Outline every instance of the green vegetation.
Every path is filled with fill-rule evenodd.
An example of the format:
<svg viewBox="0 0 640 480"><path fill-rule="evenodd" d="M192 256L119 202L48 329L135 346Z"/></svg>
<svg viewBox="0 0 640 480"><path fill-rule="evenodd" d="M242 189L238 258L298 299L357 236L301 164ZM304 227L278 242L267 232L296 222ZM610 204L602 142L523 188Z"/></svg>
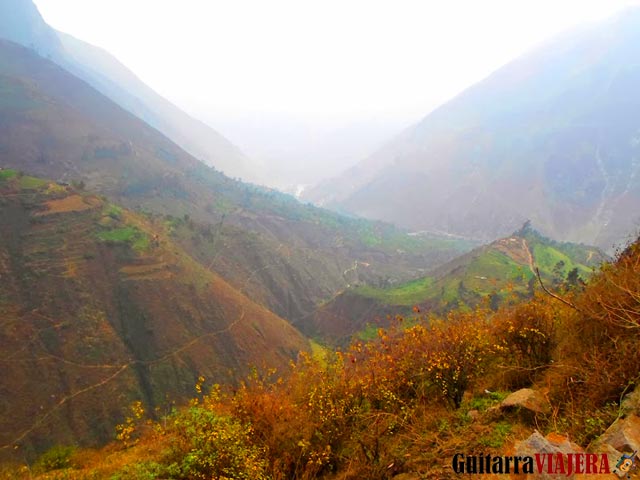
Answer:
<svg viewBox="0 0 640 480"><path fill-rule="evenodd" d="M235 210L235 206L227 199L223 197L218 197L215 202L210 208L210 214L213 210L225 215L231 213Z"/></svg>
<svg viewBox="0 0 640 480"><path fill-rule="evenodd" d="M470 241L432 236L410 235L405 231L387 223L379 222L343 215L308 204L301 204L292 196L268 188L234 182L227 179L222 180L209 170L201 167L191 175L197 175L202 182L207 184L219 194L214 202L207 207L208 212L214 211L220 214L227 214L237 210L248 210L260 215L274 215L286 220L306 224L311 228L316 228L333 233L337 232L344 241L359 247L375 248L385 252L396 253L400 251L411 253L421 253L431 251L464 252L476 245Z"/></svg>
<svg viewBox="0 0 640 480"><path fill-rule="evenodd" d="M585 271L592 274L592 267L598 267L601 263L607 259L600 250L594 247L568 242L560 242L544 237L529 224L527 224L516 234L520 235L528 241L531 250L535 251L536 247L543 247L540 253L541 259L536 256L536 264L545 263L547 267L554 267L559 260L566 260L566 256L577 265L566 269L568 270L577 266L578 268L585 267ZM548 249L554 250L550 252L544 252Z"/></svg>
<svg viewBox="0 0 640 480"><path fill-rule="evenodd" d="M37 190L48 186L51 182L48 180L43 179L26 175L19 171L14 169L4 169L0 171L0 181L16 180L19 188L27 190Z"/></svg>
<svg viewBox="0 0 640 480"><path fill-rule="evenodd" d="M392 288L376 288L368 286L357 287L353 292L368 298L372 298L389 305L408 306L430 302L438 302L442 305L453 302L466 302L465 294L471 295L475 299L481 296L486 296L494 292L505 292L512 283L518 283L523 291L526 286L527 282L533 275L528 268L515 262L501 252L493 251L488 251L470 261L465 267L463 271L457 270L437 280L432 277L425 277Z"/></svg>
<svg viewBox="0 0 640 480"><path fill-rule="evenodd" d="M103 241L112 242L120 242L127 243L132 241L138 232L136 228L132 227L123 227L117 229L101 232L97 234L98 238Z"/></svg>
<svg viewBox="0 0 640 480"><path fill-rule="evenodd" d="M324 361L330 350L326 347L314 340L310 340L311 354L314 359L320 362Z"/></svg>
<svg viewBox="0 0 640 480"><path fill-rule="evenodd" d="M377 288L365 285L355 288L354 292L362 296L369 298L373 298L387 304L394 305L412 305L423 302L427 298L433 293L433 287L435 280L429 276L424 278L415 280L396 287L388 288Z"/></svg>
<svg viewBox="0 0 640 480"><path fill-rule="evenodd" d="M122 208L116 205L110 203L106 205L102 212L103 216L107 216L114 220L120 220L123 212Z"/></svg>
<svg viewBox="0 0 640 480"><path fill-rule="evenodd" d="M154 480L162 478L165 475L166 467L155 462L140 462L124 466L124 467L110 477L110 480Z"/></svg>
<svg viewBox="0 0 640 480"><path fill-rule="evenodd" d="M40 456L40 457L36 462L34 466L34 470L41 472L49 472L55 470L65 469L71 467L71 459L76 449L72 446L62 446L58 445L53 447Z"/></svg>
<svg viewBox="0 0 640 480"><path fill-rule="evenodd" d="M495 247L481 247L477 252L453 261L450 267L443 267L446 273L438 278L427 276L395 286L383 288L361 285L352 290L356 295L377 300L382 304L405 307L414 305L427 304L429 308L442 311L454 308L474 308L484 299L490 298L493 308L506 300L531 295L531 285L535 280L535 275L525 257L518 261ZM528 237L533 246L532 253L535 265L540 269L542 277L559 287L563 282L575 285L577 281L576 274L583 279L588 278L593 271L591 267L581 263L579 259L586 259L589 252L598 253L595 258L601 258L599 253L593 248L571 244L560 244L544 238L530 229ZM564 251L574 254L578 258L572 258ZM521 242L515 242L514 246L521 247Z"/></svg>
<svg viewBox="0 0 640 480"><path fill-rule="evenodd" d="M496 406L506 398L510 392L502 391L495 392L491 392L487 391L482 395L475 396L466 404L462 406L468 410L477 410L481 412L486 411L488 408Z"/></svg>
<svg viewBox="0 0 640 480"><path fill-rule="evenodd" d="M564 278L568 272L575 268L577 268L580 275L586 278L592 273L592 269L582 264L574 262L569 256L551 246L540 244L534 244L533 253L537 264L541 270L550 273L555 271Z"/></svg>
<svg viewBox="0 0 640 480"><path fill-rule="evenodd" d="M0 170L0 181L5 181L15 177L18 173L16 170L12 169L2 169L4 170Z"/></svg>
<svg viewBox="0 0 640 480"><path fill-rule="evenodd" d="M150 240L148 236L142 232L137 228L133 226L123 226L125 227L116 228L109 230L102 231L96 234L97 238L104 242L114 244L127 244L137 251L144 251L148 249L150 244Z"/></svg>
<svg viewBox="0 0 640 480"><path fill-rule="evenodd" d="M262 449L250 441L254 430L231 416L221 415L209 409L196 406L171 418L168 430L173 436L171 446L167 453L167 462L166 475L175 479L210 478L228 478L250 480L266 479L267 464Z"/></svg>
<svg viewBox="0 0 640 480"><path fill-rule="evenodd" d="M366 342L375 340L378 335L379 327L371 324L367 324L364 328L359 331L355 336L358 340Z"/></svg>
<svg viewBox="0 0 640 480"><path fill-rule="evenodd" d="M482 446L496 449L503 447L507 436L512 430L512 425L505 421L496 423L491 433L487 435L480 438L479 442Z"/></svg>
<svg viewBox="0 0 640 480"><path fill-rule="evenodd" d="M425 251L429 249L434 250L453 250L460 253L470 250L475 244L466 240L419 235L411 235L402 230L385 223L339 216L323 210L317 209L325 218L325 222L329 223L326 217L335 216L335 223L341 232L355 231L354 239L369 247L377 247L383 250L397 253L398 251L412 253Z"/></svg>
<svg viewBox="0 0 640 480"><path fill-rule="evenodd" d="M101 213L101 218L99 222L99 230L95 236L101 241L110 244L123 244L128 245L134 250L138 252L147 251L151 243L149 236L133 225L128 225L124 216L124 211L120 206L106 202Z"/></svg>
<svg viewBox="0 0 640 480"><path fill-rule="evenodd" d="M199 404L199 400L194 399L190 408L182 412L175 411L163 421L162 434L166 437L171 436L170 442L163 442L164 448L158 461L144 461L127 465L112 476L112 480L119 480L168 478L176 480L202 478L221 478L253 480L259 480L268 478L266 474L267 465L264 456L264 451L250 441L254 429L231 416L219 413ZM127 448L137 443L138 439L131 443L131 436L138 435L139 422L129 424L127 431ZM196 387L199 391L205 378L201 377ZM213 392L206 402L213 402L216 396Z"/></svg>
<svg viewBox="0 0 640 480"><path fill-rule="evenodd" d="M469 278L474 277L483 276L496 282L501 283L516 281L527 281L533 274L530 270L528 265L520 264L502 252L494 250L489 250L472 261L467 268L467 275ZM481 293L487 293L493 289L485 287Z"/></svg>
<svg viewBox="0 0 640 480"><path fill-rule="evenodd" d="M20 187L24 189L31 190L39 189L48 186L49 181L38 178L24 175L26 176L20 177Z"/></svg>

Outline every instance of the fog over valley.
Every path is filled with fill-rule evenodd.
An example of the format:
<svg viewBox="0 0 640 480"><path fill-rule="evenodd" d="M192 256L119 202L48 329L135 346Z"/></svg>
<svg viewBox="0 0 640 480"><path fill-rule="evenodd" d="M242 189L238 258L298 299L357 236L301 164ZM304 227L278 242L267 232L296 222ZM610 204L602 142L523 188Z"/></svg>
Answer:
<svg viewBox="0 0 640 480"><path fill-rule="evenodd" d="M420 0L109 0L0 0L0 368L0 480L407 480L530 475L537 478L639 478L640 429L640 3L635 0L502 0L427 2Z"/></svg>
<svg viewBox="0 0 640 480"><path fill-rule="evenodd" d="M116 0L112 2L61 0L36 0L45 20L58 29L107 50L150 86L196 118L204 121L241 148L250 161L250 169L217 165L227 174L293 192L300 185L315 184L348 169L438 106L509 61L565 29L608 16L627 4L627 0L578 2L514 2L495 0L478 3L459 0L438 4L409 0L399 2L331 1L315 4L286 0L266 3L252 0L233 2L206 2L191 0L182 3ZM145 22L142 36L139 19L153 10L153 20ZM118 23L118 35L113 35L110 25Z"/></svg>

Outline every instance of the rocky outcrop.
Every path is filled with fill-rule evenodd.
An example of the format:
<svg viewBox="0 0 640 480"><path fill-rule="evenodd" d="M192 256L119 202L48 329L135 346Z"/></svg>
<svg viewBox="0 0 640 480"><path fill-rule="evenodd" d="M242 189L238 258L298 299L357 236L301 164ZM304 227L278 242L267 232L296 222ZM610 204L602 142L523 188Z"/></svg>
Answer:
<svg viewBox="0 0 640 480"><path fill-rule="evenodd" d="M624 418L618 418L605 432L605 433L594 442L590 449L595 452L604 453L608 454L610 467L613 469L620 458L624 454L628 455L640 452L640 417L634 414ZM638 457L634 461L638 465Z"/></svg>
<svg viewBox="0 0 640 480"><path fill-rule="evenodd" d="M528 388L524 388L513 393L506 397L499 407L504 410L509 410L517 408L525 409L534 413L548 413L550 409L549 402L542 392Z"/></svg>
<svg viewBox="0 0 640 480"><path fill-rule="evenodd" d="M626 418L621 418L612 424L600 438L598 443L603 444L607 444L619 451L625 453L640 452L640 418L636 415L632 415Z"/></svg>
<svg viewBox="0 0 640 480"><path fill-rule="evenodd" d="M563 454L584 452L583 448L570 441L568 437L554 433L550 433L546 437L536 431L525 440L516 445L516 455L527 456L533 456L536 454L554 454L559 453Z"/></svg>

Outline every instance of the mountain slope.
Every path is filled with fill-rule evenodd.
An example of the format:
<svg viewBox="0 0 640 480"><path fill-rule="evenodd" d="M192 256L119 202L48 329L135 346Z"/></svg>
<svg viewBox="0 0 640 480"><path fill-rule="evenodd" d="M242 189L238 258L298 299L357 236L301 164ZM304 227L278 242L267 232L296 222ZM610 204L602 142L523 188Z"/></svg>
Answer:
<svg viewBox="0 0 640 480"><path fill-rule="evenodd" d="M296 321L314 310L319 302L330 298L347 285L363 281L376 284L390 280L399 281L414 277L470 248L470 244L446 238L411 236L389 225L348 218L298 202L289 196L232 180L191 157L161 134L115 104L85 83L51 62L16 44L0 40L0 164L43 177L66 181L82 181L90 189L128 207L187 220L175 232L175 239L206 267L219 272L235 286L291 321Z"/></svg>
<svg viewBox="0 0 640 480"><path fill-rule="evenodd" d="M45 437L65 444L75 439L105 439L120 416L119 406L141 397L151 406L163 404L165 392L178 399L191 390L197 373L226 382L244 374L247 364L280 364L307 344L290 324L247 298L260 302L295 323L314 310L319 300L330 298L351 282L408 278L468 247L445 239L413 237L390 226L344 217L296 201L291 197L234 181L196 160L159 133L59 66L12 42L0 41L0 176L13 182L19 170L81 186L145 213L145 219L133 213L113 211L102 197L64 194L57 186L24 175L3 192L1 232L6 249L3 255L2 287L3 350L11 372L3 391L16 393L20 406L9 405L2 415L5 451L16 441L36 449L47 447L36 440ZM40 215L51 199L56 214Z"/></svg>
<svg viewBox="0 0 640 480"><path fill-rule="evenodd" d="M484 302L493 309L503 304L531 296L537 284L535 269L539 269L543 281L550 287L560 287L573 288L589 277L593 269L607 258L598 248L577 244L556 242L542 236L528 225L508 237L493 242L462 255L430 272L427 276L397 285L382 288L368 285L361 285L346 291L324 306L300 328L309 334L340 342L367 326L387 325L386 315L410 315L413 310L441 313L461 308L474 308Z"/></svg>
<svg viewBox="0 0 640 480"><path fill-rule="evenodd" d="M372 218L394 221L410 228L449 232L489 240L507 234L528 219L553 238L594 244L607 249L626 238L637 225L640 198L640 95L635 87L640 79L640 8L634 8L605 23L565 35L507 65L432 113L336 182L337 190L326 184L310 199ZM388 196L390 191L404 194Z"/></svg>
<svg viewBox="0 0 640 480"><path fill-rule="evenodd" d="M112 438L114 426L122 417L121 406L142 399L148 411L191 396L198 375L206 376L208 382L234 383L247 374L252 366L283 367L301 351L309 349L306 340L290 324L237 291L225 281L193 260L165 234L163 228L136 214L120 208L96 196L4 168L0 173L0 312L3 375L0 382L3 399L0 414L0 450L18 446L39 449L53 442L69 443L102 441Z"/></svg>
<svg viewBox="0 0 640 480"><path fill-rule="evenodd" d="M107 52L61 32L56 32L71 63L61 65L133 114L161 132L193 156L231 176L251 179L251 163L236 146L206 124L193 118L162 97L141 81L129 70Z"/></svg>
<svg viewBox="0 0 640 480"><path fill-rule="evenodd" d="M31 0L8 0L0 3L0 37L33 49L43 56L49 58L70 72L87 82L119 105L160 131L195 157L233 176L247 177L250 172L248 159L229 141L210 127L188 115L152 90L116 59L105 51L55 30L48 26Z"/></svg>
<svg viewBox="0 0 640 480"><path fill-rule="evenodd" d="M61 60L63 54L63 47L54 30L50 28L42 18L37 8L32 1L20 0L4 0L0 4L0 37L34 49L44 56L54 57Z"/></svg>

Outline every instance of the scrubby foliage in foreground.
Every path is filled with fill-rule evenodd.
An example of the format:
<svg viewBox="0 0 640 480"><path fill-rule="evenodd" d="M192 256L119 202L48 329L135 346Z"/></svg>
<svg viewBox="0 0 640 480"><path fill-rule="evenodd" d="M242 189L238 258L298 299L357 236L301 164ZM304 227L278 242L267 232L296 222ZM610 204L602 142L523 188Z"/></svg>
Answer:
<svg viewBox="0 0 640 480"><path fill-rule="evenodd" d="M328 354L320 358L303 355L286 375L254 373L240 388L232 391L215 386L208 389L199 381L192 405L150 425L139 421L128 422L127 444L109 446L98 461L85 450L71 458L71 468L46 474L43 478L184 479L238 478L275 479L348 478L384 479L406 471L420 472L428 478L447 478L451 473L446 467L455 452L501 452L517 439L527 436L534 428L565 433L585 447L615 419L621 397L635 388L640 372L640 243L636 242L619 255L614 263L603 266L586 287L561 292L564 302L542 293L530 301L496 311L455 312L444 318L397 319L397 324L387 330L380 330L376 341L354 343L347 351ZM518 413L504 413L495 407L507 391L531 385L544 393L550 404L549 413L529 416Z"/></svg>

